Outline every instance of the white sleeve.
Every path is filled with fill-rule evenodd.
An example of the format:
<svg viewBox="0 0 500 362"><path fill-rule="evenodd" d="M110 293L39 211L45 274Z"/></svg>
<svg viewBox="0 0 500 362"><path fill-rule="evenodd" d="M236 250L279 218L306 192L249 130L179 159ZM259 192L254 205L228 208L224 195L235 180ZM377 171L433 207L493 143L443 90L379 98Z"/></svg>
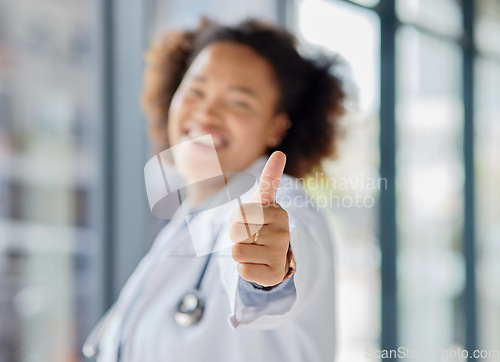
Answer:
<svg viewBox="0 0 500 362"><path fill-rule="evenodd" d="M230 324L234 328L245 326L261 329L272 329L298 315L315 298L321 294L322 289L331 287L333 275L333 246L331 234L324 216L315 209L304 207L296 207L286 208L289 217L291 246L296 263L296 270L294 274L293 281L295 288L295 296L285 292L282 300L273 299L267 306L247 306L242 302L238 286L239 276L236 267L236 263L231 257L231 248L220 251L230 256L218 258L222 282L228 295L231 308L231 313L228 319ZM226 232L220 237L228 237Z"/></svg>

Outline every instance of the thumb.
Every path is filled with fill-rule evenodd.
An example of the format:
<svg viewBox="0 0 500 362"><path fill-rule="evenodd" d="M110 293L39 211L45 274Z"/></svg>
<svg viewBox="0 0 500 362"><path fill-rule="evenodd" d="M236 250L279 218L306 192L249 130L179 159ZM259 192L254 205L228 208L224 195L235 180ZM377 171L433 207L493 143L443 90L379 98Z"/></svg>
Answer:
<svg viewBox="0 0 500 362"><path fill-rule="evenodd" d="M286 162L286 156L283 152L275 151L269 158L265 166L261 176L258 188L252 199L256 202L260 201L264 204L274 203L276 198L276 194L284 169Z"/></svg>

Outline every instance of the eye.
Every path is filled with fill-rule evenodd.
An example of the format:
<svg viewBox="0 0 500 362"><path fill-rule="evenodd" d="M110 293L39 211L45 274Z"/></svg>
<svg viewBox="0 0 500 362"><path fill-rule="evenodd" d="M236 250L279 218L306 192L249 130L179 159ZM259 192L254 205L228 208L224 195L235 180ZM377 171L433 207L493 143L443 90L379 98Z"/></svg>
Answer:
<svg viewBox="0 0 500 362"><path fill-rule="evenodd" d="M249 109L250 107L250 105L246 102L238 100L229 100L228 103L231 107L241 109Z"/></svg>
<svg viewBox="0 0 500 362"><path fill-rule="evenodd" d="M190 87L192 88L188 88L186 92L187 95L199 98L202 98L204 95L203 91L201 89Z"/></svg>

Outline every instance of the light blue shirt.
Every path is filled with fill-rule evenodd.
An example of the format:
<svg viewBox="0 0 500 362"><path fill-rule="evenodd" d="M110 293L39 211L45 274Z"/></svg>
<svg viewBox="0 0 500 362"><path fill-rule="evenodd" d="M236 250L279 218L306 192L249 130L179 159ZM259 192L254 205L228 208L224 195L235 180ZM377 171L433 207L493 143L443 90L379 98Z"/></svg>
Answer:
<svg viewBox="0 0 500 362"><path fill-rule="evenodd" d="M257 307L257 310L264 311L265 307L276 301L280 301L280 305L282 306L282 312L289 311L295 300L296 290L293 282L294 276L292 275L291 277L270 289L271 290L266 290L257 287L252 283L247 281L240 277L238 286L241 300L246 306L253 307Z"/></svg>

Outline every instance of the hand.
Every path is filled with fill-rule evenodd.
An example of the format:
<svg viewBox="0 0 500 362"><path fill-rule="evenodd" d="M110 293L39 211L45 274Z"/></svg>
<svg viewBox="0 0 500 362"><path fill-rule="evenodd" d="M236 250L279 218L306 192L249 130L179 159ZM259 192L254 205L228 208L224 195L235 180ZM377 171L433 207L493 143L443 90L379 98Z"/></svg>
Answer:
<svg viewBox="0 0 500 362"><path fill-rule="evenodd" d="M243 204L231 216L230 238L235 244L232 250L232 257L237 263L238 272L243 279L264 286L273 286L282 282L289 269L288 254L290 236L287 212L276 202L276 194L286 161L286 157L284 153L277 151L270 156L265 166L260 180L259 187L252 200L257 202Z"/></svg>

